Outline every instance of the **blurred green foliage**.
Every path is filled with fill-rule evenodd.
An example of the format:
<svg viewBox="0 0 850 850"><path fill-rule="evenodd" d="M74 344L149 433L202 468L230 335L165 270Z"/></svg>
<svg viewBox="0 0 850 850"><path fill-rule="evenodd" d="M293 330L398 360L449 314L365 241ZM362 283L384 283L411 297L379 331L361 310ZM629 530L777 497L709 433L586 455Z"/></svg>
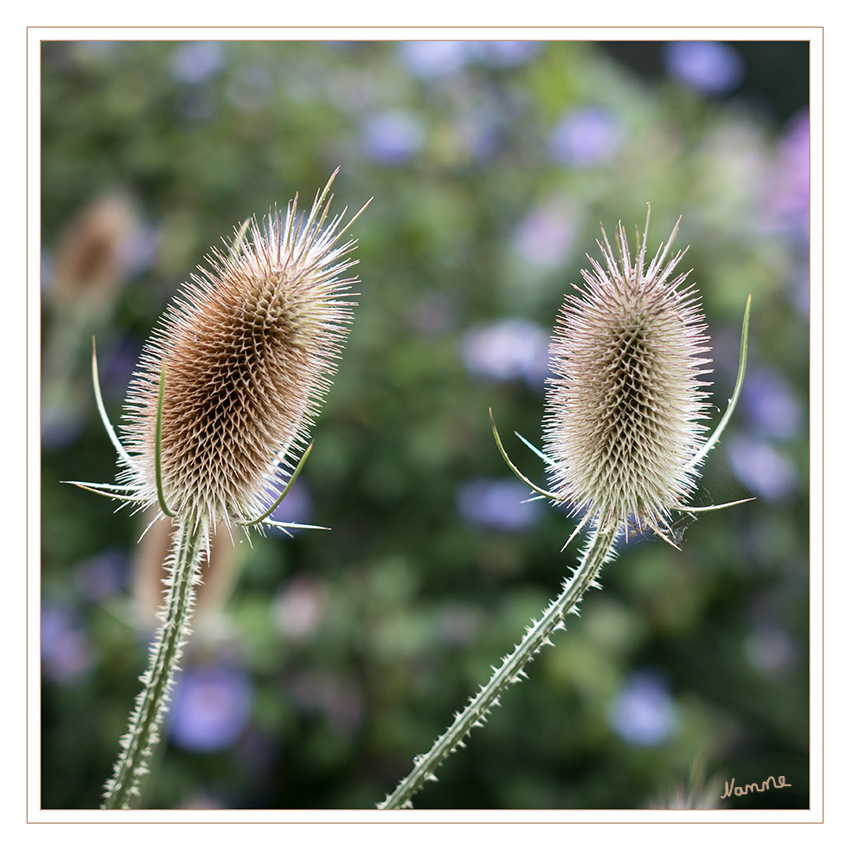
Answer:
<svg viewBox="0 0 850 850"><path fill-rule="evenodd" d="M171 732L156 758L142 804L155 808L370 808L383 799L538 615L576 562L577 545L560 551L574 524L563 512L492 488L510 477L493 443L487 412L492 407L510 453L527 475L544 482L543 463L511 436L514 429L539 445L543 375L508 345L474 347L506 319L522 319L516 351L548 334L564 296L596 249L599 227L641 226L652 203L650 246L658 246L682 215L678 240L701 291L713 344L716 407L722 411L733 385L746 294L753 293L749 375L739 413L706 465L697 505L757 496L757 502L683 521L681 553L654 539L630 543L602 574L602 584L491 717L414 800L416 808L641 808L670 793L700 756L711 774L743 784L782 774L793 787L726 801L733 807L808 807L808 247L805 44L779 42L736 48L743 80L718 93L689 85L661 45L646 45L658 68L594 43L416 45L387 42L45 42L42 46L42 183L45 345L62 336L75 405L49 395L56 376L43 374L43 669L42 808L95 808L147 660L132 597L142 519L62 480L113 481L114 453L94 410L87 358L96 331L106 405L116 422L134 360L169 299L207 252L243 220L299 195L306 205L338 165L334 210L374 201L356 224L359 304L348 347L318 424L300 498L307 521L333 528L235 544L236 586L214 628L200 630L184 657L186 675L228 670L228 685L202 684L173 710L200 734ZM129 257L108 318L62 334L67 315L55 296L60 243L76 215L93 200L115 190L130 198L138 219L121 248ZM777 67L775 102L763 70ZM788 104L789 78L803 97Z"/></svg>

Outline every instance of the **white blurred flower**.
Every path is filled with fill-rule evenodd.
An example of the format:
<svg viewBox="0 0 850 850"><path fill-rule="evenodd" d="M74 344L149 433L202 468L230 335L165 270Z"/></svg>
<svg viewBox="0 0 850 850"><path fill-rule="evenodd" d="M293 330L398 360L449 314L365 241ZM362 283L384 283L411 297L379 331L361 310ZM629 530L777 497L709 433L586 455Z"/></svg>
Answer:
<svg viewBox="0 0 850 850"><path fill-rule="evenodd" d="M462 354L467 369L472 373L502 380L523 379L534 388L542 388L545 379L549 372L548 359L549 336L542 327L527 319L517 317L504 320L470 330L465 336L462 343Z"/></svg>
<svg viewBox="0 0 850 850"><path fill-rule="evenodd" d="M561 201L551 201L531 211L518 226L513 237L513 249L528 263L539 268L550 269L561 267L571 254L576 232L576 218L574 209L569 205Z"/></svg>

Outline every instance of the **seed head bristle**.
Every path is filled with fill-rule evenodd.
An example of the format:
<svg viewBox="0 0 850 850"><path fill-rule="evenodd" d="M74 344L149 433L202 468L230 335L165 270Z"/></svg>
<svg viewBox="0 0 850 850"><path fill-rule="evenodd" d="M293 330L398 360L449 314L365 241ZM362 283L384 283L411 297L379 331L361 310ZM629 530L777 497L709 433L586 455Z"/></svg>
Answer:
<svg viewBox="0 0 850 850"><path fill-rule="evenodd" d="M681 506L695 485L695 473L688 465L698 451L707 411L707 382L698 379L708 373L706 326L694 285L683 286L688 273L672 277L684 251L666 260L679 224L646 267L647 224L633 263L622 223L617 230L618 261L603 229L603 264L589 257L592 271L581 271L587 287L567 296L560 312L550 349L553 372L547 391L544 437L548 457L552 459L552 490L562 500L590 513L605 531L622 524L627 534L630 519L640 528L649 527L664 538L668 532L670 511Z"/></svg>
<svg viewBox="0 0 850 850"><path fill-rule="evenodd" d="M342 276L356 261L350 257L356 241L339 242L350 224L340 229L341 215L324 226L332 196L327 195L335 173L306 216L297 214L297 196L283 215L275 208L260 225L255 218L250 222L250 236L238 232L227 255L215 249L166 311L161 324L147 344L128 393L124 430L131 462L123 476L150 505L157 502L155 479L155 437L158 394L163 363L166 376L162 415L161 468L164 495L172 511L191 522L241 521L261 513L263 492L282 483L285 471L308 441L308 432L328 389L352 318L353 302L345 299L355 279Z"/></svg>

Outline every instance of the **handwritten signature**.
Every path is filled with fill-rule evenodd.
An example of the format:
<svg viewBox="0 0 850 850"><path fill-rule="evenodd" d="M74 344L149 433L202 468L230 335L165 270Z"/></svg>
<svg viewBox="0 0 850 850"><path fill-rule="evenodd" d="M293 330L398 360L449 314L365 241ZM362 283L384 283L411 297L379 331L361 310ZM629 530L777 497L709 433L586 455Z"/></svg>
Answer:
<svg viewBox="0 0 850 850"><path fill-rule="evenodd" d="M730 798L734 792L734 796L743 796L752 792L763 792L769 789L772 782L773 788L792 787L790 783L785 780L785 777L780 775L777 780L772 776L770 776L760 784L756 783L749 783L743 787L735 785L735 779L725 782L725 790L720 799Z"/></svg>

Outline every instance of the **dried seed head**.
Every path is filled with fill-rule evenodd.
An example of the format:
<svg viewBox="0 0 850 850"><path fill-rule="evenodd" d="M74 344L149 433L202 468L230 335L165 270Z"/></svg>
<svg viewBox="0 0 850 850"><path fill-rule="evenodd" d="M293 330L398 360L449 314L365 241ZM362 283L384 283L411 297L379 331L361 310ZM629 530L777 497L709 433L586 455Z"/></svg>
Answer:
<svg viewBox="0 0 850 850"><path fill-rule="evenodd" d="M260 225L253 219L249 236L238 233L227 256L213 249L208 269L201 268L166 311L161 324L145 348L127 397L125 430L130 463L124 478L148 504L157 503L155 446L158 397L162 366L166 373L162 413L161 466L164 497L171 511L193 523L252 519L263 511L262 494L271 485L280 485L285 474L280 465L290 464L307 443L308 430L327 390L352 317L352 303L342 299L354 280L341 275L357 262L349 257L356 241L338 242L350 223L340 230L341 215L324 227L332 197L328 195L333 176L305 218L296 214L297 196L284 216L275 209Z"/></svg>
<svg viewBox="0 0 850 850"><path fill-rule="evenodd" d="M665 537L671 509L681 508L696 482L691 462L698 451L707 407L705 387L710 384L697 379L711 370L705 369L708 336L697 293L692 285L681 288L687 273L670 280L684 250L664 264L679 224L646 269L646 228L633 265L622 223L618 229L619 264L603 231L604 266L591 258L592 272L582 271L587 288L567 297L559 315L550 349L553 374L547 393L544 433L547 456L553 461L552 488L562 502L572 502L578 510L586 509L605 530L622 524L628 534L628 519Z"/></svg>
<svg viewBox="0 0 850 850"><path fill-rule="evenodd" d="M131 200L124 194L114 193L98 197L77 214L63 235L57 247L52 287L47 293L59 310L69 310L76 302L83 301L87 310L100 309L112 303L120 287L128 275L130 264L128 247L137 236L140 226L136 210Z"/></svg>

